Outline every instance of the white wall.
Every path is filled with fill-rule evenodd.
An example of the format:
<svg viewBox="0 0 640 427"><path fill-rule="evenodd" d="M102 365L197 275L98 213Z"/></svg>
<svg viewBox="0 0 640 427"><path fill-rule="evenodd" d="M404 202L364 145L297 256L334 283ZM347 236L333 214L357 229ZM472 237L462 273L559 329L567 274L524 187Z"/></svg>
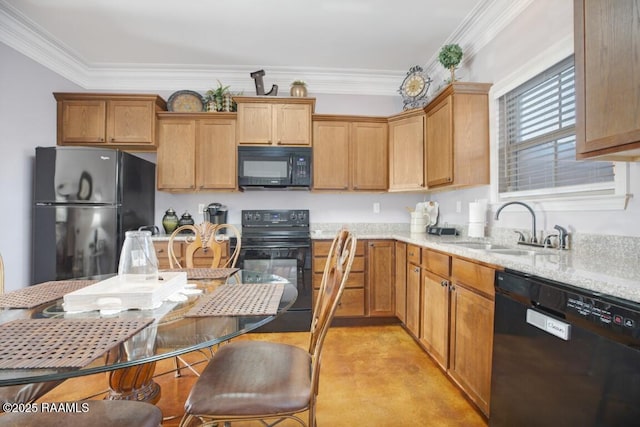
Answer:
<svg viewBox="0 0 640 427"><path fill-rule="evenodd" d="M560 40L572 40L573 30L573 0L537 0L531 3L526 11L507 26L503 31L472 58L463 73L469 81L490 82L499 85L506 79L512 79L515 70L519 70L532 59L541 55ZM572 233L583 233L640 236L640 209L639 202L636 197L630 199L626 210L616 210L582 211L578 210L552 211L537 211L538 229L551 230L555 223L569 228ZM441 203L442 220L457 224L464 224L468 218L468 202L478 199L491 200L492 194L489 185L478 188L432 194L432 198ZM531 220L528 213L509 208L502 213L498 222L489 222L497 227L529 229ZM630 193L640 195L640 163L630 163ZM456 213L456 202L461 202L462 212ZM492 126L496 126L497 117L491 115ZM498 141L492 138L491 145L496 146ZM492 163L492 170L498 166Z"/></svg>

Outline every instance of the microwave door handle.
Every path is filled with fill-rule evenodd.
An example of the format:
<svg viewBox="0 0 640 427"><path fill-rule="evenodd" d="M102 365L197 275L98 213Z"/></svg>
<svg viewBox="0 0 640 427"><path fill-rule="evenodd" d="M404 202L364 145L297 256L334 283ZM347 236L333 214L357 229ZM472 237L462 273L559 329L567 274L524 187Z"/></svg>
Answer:
<svg viewBox="0 0 640 427"><path fill-rule="evenodd" d="M294 155L290 154L289 156L288 171L289 184L294 184L293 171L293 159Z"/></svg>

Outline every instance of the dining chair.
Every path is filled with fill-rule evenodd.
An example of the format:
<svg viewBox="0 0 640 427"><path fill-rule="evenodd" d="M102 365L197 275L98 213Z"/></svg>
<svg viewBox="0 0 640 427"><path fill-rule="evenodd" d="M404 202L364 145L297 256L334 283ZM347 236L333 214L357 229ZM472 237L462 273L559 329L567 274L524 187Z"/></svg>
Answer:
<svg viewBox="0 0 640 427"><path fill-rule="evenodd" d="M231 268L235 267L241 248L241 234L237 228L230 224L214 224L206 221L197 225L184 225L177 228L171 235L168 244L168 253L170 268L183 268L176 254L174 241L184 231L191 231L186 237L187 243L183 262L188 269L196 267L194 257L197 252L201 251L211 259L210 268ZM180 356L175 357L175 376L180 378L183 367L190 370L198 377L198 372ZM227 254L231 238L235 238L235 244L233 250ZM201 351L208 361L210 356Z"/></svg>
<svg viewBox="0 0 640 427"><path fill-rule="evenodd" d="M336 310L352 265L356 248L356 237L344 228L337 235L332 243L314 308L307 349L287 344L258 341L242 341L229 343L216 352L194 385L185 403L185 413L179 426L189 426L194 420L209 425L215 423L231 423L235 421L259 420L265 425L275 425L285 419L291 419L303 426L316 427L315 407L318 391L321 355L324 340ZM308 424L302 419L300 413L308 410Z"/></svg>
<svg viewBox="0 0 640 427"><path fill-rule="evenodd" d="M96 427L116 427L125 426L148 427L160 427L162 422L162 411L154 405L145 402L122 400L86 400L88 401L41 403L37 404L38 411L26 412L10 412L0 416L0 425L27 427L83 427L87 426Z"/></svg>
<svg viewBox="0 0 640 427"><path fill-rule="evenodd" d="M184 268L175 252L174 241L184 232L192 232L187 234L186 239L187 244L185 248L184 262L184 267L189 268L195 268L195 262L194 257L197 252L201 251L211 258L210 268L228 268L235 267L240 252L241 244L241 234L237 228L230 224L214 224L206 221L196 225L184 225L177 228L170 236L168 246L168 252L170 268ZM230 238L235 238L236 242L235 246L232 252L227 255L228 247L229 249Z"/></svg>

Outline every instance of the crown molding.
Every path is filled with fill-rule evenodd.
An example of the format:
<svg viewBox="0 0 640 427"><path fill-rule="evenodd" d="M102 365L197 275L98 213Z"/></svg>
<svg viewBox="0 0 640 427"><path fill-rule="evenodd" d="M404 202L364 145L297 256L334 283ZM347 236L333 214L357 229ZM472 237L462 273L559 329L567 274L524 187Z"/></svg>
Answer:
<svg viewBox="0 0 640 427"><path fill-rule="evenodd" d="M71 49L58 41L32 21L3 0L0 0L0 41L86 90L162 91L189 88L195 90L207 90L216 84L217 80L223 81L238 91L249 92L256 88L249 73L266 67L265 88L276 83L281 91L288 91L289 83L294 80L312 81L309 91L312 95L321 93L396 96L400 82L406 76L406 71L386 70L312 68L248 66L205 67L197 65L179 68L160 64L141 67L135 64L124 64L104 66L89 64ZM534 0L485 0L480 2L448 39L445 44L458 43L463 47L465 54L461 68ZM448 73L439 63L437 51L429 60L424 68L434 81L444 80Z"/></svg>

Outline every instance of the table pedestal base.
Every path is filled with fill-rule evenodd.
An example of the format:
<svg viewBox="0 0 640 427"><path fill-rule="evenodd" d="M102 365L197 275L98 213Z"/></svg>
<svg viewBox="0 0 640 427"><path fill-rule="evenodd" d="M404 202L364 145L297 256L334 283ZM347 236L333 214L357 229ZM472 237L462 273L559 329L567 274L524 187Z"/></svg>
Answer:
<svg viewBox="0 0 640 427"><path fill-rule="evenodd" d="M138 365L113 371L108 373L110 391L106 399L113 400L132 400L143 401L154 404L158 402L161 396L161 389L159 385L153 381L153 375L155 371L156 362L152 362L146 364Z"/></svg>

